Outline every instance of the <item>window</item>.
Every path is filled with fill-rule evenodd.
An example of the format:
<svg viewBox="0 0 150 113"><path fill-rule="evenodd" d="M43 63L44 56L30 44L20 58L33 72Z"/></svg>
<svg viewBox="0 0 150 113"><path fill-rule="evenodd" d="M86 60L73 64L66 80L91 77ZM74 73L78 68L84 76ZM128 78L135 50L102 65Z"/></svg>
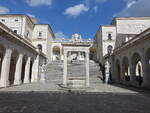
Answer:
<svg viewBox="0 0 150 113"><path fill-rule="evenodd" d="M1 19L2 22L5 22L5 19Z"/></svg>
<svg viewBox="0 0 150 113"><path fill-rule="evenodd" d="M42 45L40 44L38 44L37 47L38 48L41 53L42 51Z"/></svg>
<svg viewBox="0 0 150 113"><path fill-rule="evenodd" d="M29 37L29 32L28 30L26 36Z"/></svg>
<svg viewBox="0 0 150 113"><path fill-rule="evenodd" d="M14 30L14 33L17 33L17 30Z"/></svg>
<svg viewBox="0 0 150 113"><path fill-rule="evenodd" d="M15 18L15 22L18 22L20 20L16 19Z"/></svg>
<svg viewBox="0 0 150 113"><path fill-rule="evenodd" d="M110 32L108 35L108 40L112 40L112 34Z"/></svg>
<svg viewBox="0 0 150 113"><path fill-rule="evenodd" d="M42 37L42 32L39 32L38 36L41 37Z"/></svg>
<svg viewBox="0 0 150 113"><path fill-rule="evenodd" d="M107 48L108 55L109 54L113 51L112 50L113 48L110 44Z"/></svg>

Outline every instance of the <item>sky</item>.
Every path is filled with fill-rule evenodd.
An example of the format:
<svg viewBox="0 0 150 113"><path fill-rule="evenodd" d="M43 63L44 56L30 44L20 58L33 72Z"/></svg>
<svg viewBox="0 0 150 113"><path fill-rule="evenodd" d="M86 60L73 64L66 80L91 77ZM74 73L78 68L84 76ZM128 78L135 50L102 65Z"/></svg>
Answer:
<svg viewBox="0 0 150 113"><path fill-rule="evenodd" d="M150 16L150 0L0 0L0 14L25 14L37 18L40 24L50 24L51 27L57 38L70 38L74 33L78 33L82 35L82 38L93 38L100 25L103 25L110 24L113 18L115 17L136 16Z"/></svg>

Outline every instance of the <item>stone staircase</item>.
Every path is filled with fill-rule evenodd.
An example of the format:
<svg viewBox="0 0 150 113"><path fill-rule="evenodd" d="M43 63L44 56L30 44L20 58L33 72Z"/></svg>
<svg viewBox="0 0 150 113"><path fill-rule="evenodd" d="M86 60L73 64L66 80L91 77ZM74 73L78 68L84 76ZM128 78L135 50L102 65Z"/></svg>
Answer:
<svg viewBox="0 0 150 113"><path fill-rule="evenodd" d="M52 62L47 65L46 70L47 70L46 73L46 82L53 82L58 83L62 83L63 75L63 62L59 61L54 61L56 62Z"/></svg>
<svg viewBox="0 0 150 113"><path fill-rule="evenodd" d="M53 82L57 84L61 84L63 79L63 62L59 61L54 61L56 62L53 62L47 65L46 78L46 82ZM68 78L80 78L78 79L82 78L81 79L85 77L86 76L85 73L85 66L84 62L74 62L71 64L72 63L68 61ZM101 76L99 71L99 67L98 64L94 63L96 62L90 61L90 84L97 84L102 83L99 77L97 76Z"/></svg>

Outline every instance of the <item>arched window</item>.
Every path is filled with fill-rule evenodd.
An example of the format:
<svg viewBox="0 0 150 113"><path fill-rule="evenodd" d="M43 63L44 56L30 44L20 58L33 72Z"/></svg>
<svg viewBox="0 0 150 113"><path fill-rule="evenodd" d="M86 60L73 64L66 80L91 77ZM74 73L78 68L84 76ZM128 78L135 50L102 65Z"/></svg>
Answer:
<svg viewBox="0 0 150 113"><path fill-rule="evenodd" d="M110 32L108 35L108 40L112 40L112 34Z"/></svg>
<svg viewBox="0 0 150 113"><path fill-rule="evenodd" d="M38 34L39 37L42 37L42 33L41 30Z"/></svg>
<svg viewBox="0 0 150 113"><path fill-rule="evenodd" d="M113 46L109 45L107 48L108 55L109 54L112 52Z"/></svg>
<svg viewBox="0 0 150 113"><path fill-rule="evenodd" d="M39 50L40 51L42 52L42 45L40 44L38 44L37 47Z"/></svg>

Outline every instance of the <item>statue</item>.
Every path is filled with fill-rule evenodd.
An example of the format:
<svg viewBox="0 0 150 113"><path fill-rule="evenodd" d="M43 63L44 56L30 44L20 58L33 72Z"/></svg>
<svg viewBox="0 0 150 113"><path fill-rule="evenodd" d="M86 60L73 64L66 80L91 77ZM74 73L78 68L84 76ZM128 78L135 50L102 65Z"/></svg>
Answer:
<svg viewBox="0 0 150 113"><path fill-rule="evenodd" d="M72 35L72 41L75 42L81 42L82 40L82 39L81 35L77 34L73 34L75 35Z"/></svg>
<svg viewBox="0 0 150 113"><path fill-rule="evenodd" d="M46 62L44 63L43 64L40 68L41 72L41 76L40 81L43 83L45 83L45 77L46 69L47 65Z"/></svg>

